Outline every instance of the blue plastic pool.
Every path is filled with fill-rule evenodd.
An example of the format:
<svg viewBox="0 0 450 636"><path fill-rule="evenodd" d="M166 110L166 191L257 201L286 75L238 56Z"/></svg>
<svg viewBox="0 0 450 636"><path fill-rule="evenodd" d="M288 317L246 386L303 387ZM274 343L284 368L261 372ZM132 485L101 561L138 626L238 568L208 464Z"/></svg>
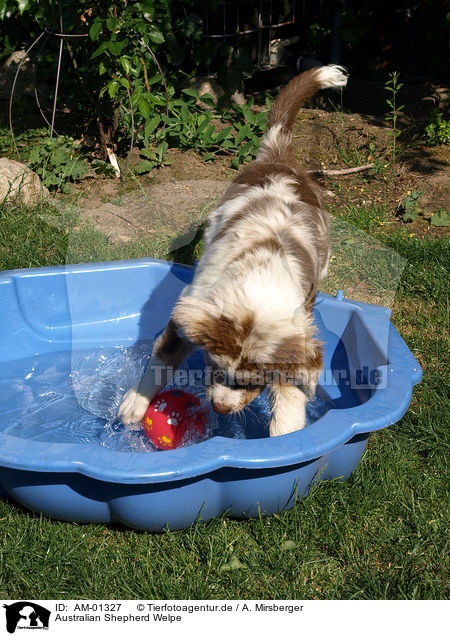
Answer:
<svg viewBox="0 0 450 636"><path fill-rule="evenodd" d="M157 532L168 525L173 529L187 527L199 518L205 520L226 512L235 518L275 513L290 508L320 479L347 478L356 467L367 444L368 434L400 420L410 403L413 385L421 380L421 368L390 321L389 309L319 293L314 311L320 339L325 343L325 364L316 399L309 410L310 425L301 431L274 438L267 437L267 412L262 397L246 423L215 422L206 440L171 451L151 452L138 433L128 433L114 417L117 405L132 376L140 372L156 335L164 328L178 295L192 277L193 268L147 258L141 260L11 271L0 274L0 495L12 497L25 506L55 518L80 522L118 522L136 528ZM202 357L197 354L188 363L187 369L202 370Z"/></svg>

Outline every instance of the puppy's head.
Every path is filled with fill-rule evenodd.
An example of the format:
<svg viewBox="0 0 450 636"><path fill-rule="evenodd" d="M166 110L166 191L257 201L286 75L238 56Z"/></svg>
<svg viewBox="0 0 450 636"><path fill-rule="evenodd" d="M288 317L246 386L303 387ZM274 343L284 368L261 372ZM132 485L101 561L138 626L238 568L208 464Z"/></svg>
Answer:
<svg viewBox="0 0 450 636"><path fill-rule="evenodd" d="M322 366L321 343L314 339L315 330L309 318L301 311L292 316L283 316L282 312L266 312L262 315L241 305L227 307L226 313L213 303L203 298L182 297L176 305L172 317L177 326L191 342L204 348L206 361L210 371L207 394L216 412L223 414L239 411L250 402L269 384L282 381L298 384L298 377L312 368L316 370Z"/></svg>

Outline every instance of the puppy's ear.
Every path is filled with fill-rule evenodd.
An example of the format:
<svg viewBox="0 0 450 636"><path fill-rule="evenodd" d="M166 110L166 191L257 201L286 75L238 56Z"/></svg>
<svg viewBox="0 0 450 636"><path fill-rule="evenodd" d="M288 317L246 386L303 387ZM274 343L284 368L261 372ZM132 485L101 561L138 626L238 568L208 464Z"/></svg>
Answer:
<svg viewBox="0 0 450 636"><path fill-rule="evenodd" d="M323 351L321 342L311 337L306 336L302 334L294 334L294 335L284 337L279 343L273 354L273 363L281 368L285 367L296 368L302 368L307 370L320 369L323 361Z"/></svg>
<svg viewBox="0 0 450 636"><path fill-rule="evenodd" d="M214 304L207 300L191 296L186 296L179 299L172 313L172 318L178 328L180 328L188 339L195 344L203 345L206 334L210 333L220 314L219 310Z"/></svg>

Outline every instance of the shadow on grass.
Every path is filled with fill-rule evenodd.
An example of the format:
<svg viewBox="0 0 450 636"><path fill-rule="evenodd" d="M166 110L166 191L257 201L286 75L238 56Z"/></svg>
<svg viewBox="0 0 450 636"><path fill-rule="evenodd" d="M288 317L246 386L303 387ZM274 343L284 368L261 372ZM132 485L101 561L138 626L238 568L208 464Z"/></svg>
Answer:
<svg viewBox="0 0 450 636"><path fill-rule="evenodd" d="M182 264L193 265L195 261L199 259L203 250L203 238L207 223L204 222L198 226L193 226L184 234L176 238L173 242L168 254L168 259Z"/></svg>

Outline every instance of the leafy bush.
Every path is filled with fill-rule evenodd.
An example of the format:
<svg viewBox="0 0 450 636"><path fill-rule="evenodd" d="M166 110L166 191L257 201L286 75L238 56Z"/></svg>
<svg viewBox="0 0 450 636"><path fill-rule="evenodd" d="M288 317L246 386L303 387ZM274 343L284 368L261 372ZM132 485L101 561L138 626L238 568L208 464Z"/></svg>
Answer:
<svg viewBox="0 0 450 636"><path fill-rule="evenodd" d="M244 53L236 53L230 45L202 38L202 10L215 4L204 0L142 0L125 3L112 3L102 0L94 5L87 0L72 3L62 0L48 0L44 3L33 3L26 0L0 0L0 23L13 20L20 13L20 24L28 21L31 39L44 30L61 32L60 16L64 33L84 35L65 39L63 72L60 78L60 95L73 111L83 111L89 121L97 123L101 155L106 159L108 146L123 154L127 152L131 137L142 150L145 161L138 168L142 172L167 162L165 155L168 147L194 148L204 153L207 160L219 152L230 155L234 168L254 154L259 144L258 134L263 128L264 114L252 113L249 107L233 107L223 112L222 108L241 81L245 66ZM218 57L223 61L214 68L227 93L217 106L207 94L200 100L193 89L186 89L187 80L197 72L199 65L208 66ZM52 178L45 168L47 178L56 182L60 177L82 169L82 162L69 163L68 156L63 157L60 151L56 156ZM50 38L45 46L46 60L56 69L58 38ZM33 159L46 161L45 148L41 147ZM225 119L225 127L219 121Z"/></svg>
<svg viewBox="0 0 450 636"><path fill-rule="evenodd" d="M161 116L156 115L147 121L144 127L144 143L146 147L140 152L145 159L138 167L137 172L146 172L165 162L165 152L169 147L174 148L195 149L203 154L203 158L207 161L213 159L215 155L231 155L231 167L237 168L241 164L253 158L258 151L261 134L266 128L267 111L253 112L253 98L242 106L234 104L219 115L211 110L205 110L204 106L212 107L213 103L212 95L206 94L199 97L194 89L182 89L183 99L171 98L168 103L168 116L163 120Z"/></svg>
<svg viewBox="0 0 450 636"><path fill-rule="evenodd" d="M191 15L183 20L174 18L168 9L177 4L174 0L149 0L145 2L129 4L105 20L97 16L92 23L89 33L91 40L100 44L90 57L92 61L98 60L98 74L106 80L99 94L101 98L108 95L124 129L125 140L135 133L139 145L144 147L142 154L146 159L137 167L140 173L167 162L165 155L167 149L173 147L198 150L209 153L204 157L209 160L216 153L233 154L232 165L236 167L255 153L259 143L256 132L261 130L265 115L253 114L249 106L240 107L234 106L224 112L212 111L215 106L212 96L206 94L201 97L191 88L179 88L181 80L185 80L194 73L183 69L186 45L197 58L199 51L211 55L210 44L200 44L201 22L198 16ZM217 126L219 118L232 125L222 128ZM235 89L233 82L227 81L231 90ZM148 13L141 13L144 6ZM226 102L227 93L221 103Z"/></svg>
<svg viewBox="0 0 450 636"><path fill-rule="evenodd" d="M88 168L84 158L80 153L73 139L67 136L58 136L60 137L42 140L31 149L29 160L29 167L37 173L41 178L45 186L51 190L61 189L64 192L68 192L69 188L68 181L74 182L84 178L88 172Z"/></svg>
<svg viewBox="0 0 450 636"><path fill-rule="evenodd" d="M438 109L434 109L431 114L429 124L426 126L425 131L428 142L431 145L437 145L441 144L446 145L450 145L450 121L443 118L443 114Z"/></svg>

